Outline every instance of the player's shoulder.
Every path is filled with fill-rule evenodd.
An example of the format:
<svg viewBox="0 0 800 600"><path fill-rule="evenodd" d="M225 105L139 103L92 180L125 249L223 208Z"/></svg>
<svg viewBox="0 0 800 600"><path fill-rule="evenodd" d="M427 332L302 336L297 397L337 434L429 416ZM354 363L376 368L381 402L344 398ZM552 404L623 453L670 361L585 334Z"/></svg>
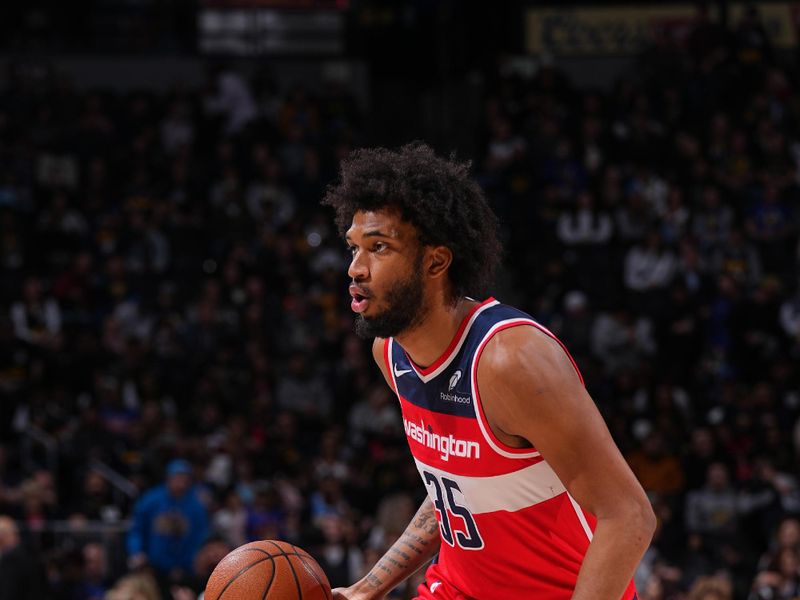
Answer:
<svg viewBox="0 0 800 600"><path fill-rule="evenodd" d="M571 368L571 363L561 343L550 333L534 322L530 321L496 331L487 342L479 357L479 367L481 372L486 373L519 375L521 371L528 374L546 375L558 372L567 367Z"/></svg>

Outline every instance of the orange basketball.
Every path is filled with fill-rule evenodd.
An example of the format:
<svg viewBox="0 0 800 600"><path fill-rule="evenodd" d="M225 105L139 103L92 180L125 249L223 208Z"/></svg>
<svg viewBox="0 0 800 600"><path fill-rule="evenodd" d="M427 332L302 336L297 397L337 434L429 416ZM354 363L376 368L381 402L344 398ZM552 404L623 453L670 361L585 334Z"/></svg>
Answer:
<svg viewBox="0 0 800 600"><path fill-rule="evenodd" d="M234 549L222 559L211 574L205 590L205 600L333 600L331 588L326 575L320 566L306 551L288 542L273 540L263 540L249 543Z"/></svg>

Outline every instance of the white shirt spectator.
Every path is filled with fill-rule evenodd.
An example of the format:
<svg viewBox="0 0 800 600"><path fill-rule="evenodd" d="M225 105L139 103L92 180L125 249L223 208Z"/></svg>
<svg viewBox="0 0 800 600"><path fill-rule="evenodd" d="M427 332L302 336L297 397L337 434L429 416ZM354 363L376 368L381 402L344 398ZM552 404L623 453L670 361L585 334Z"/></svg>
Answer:
<svg viewBox="0 0 800 600"><path fill-rule="evenodd" d="M611 238L613 231L613 222L607 213L594 210L590 207L580 207L577 211L564 213L559 217L557 225L559 239L566 245L591 244L601 244L606 242Z"/></svg>
<svg viewBox="0 0 800 600"><path fill-rule="evenodd" d="M646 291L656 289L662 289L668 286L672 279L677 267L677 257L675 253L661 244L660 235L656 233L650 233L646 245L637 245L630 249L625 259L624 275L626 287L634 291Z"/></svg>
<svg viewBox="0 0 800 600"><path fill-rule="evenodd" d="M212 112L225 113L227 117L225 133L229 135L235 134L242 130L245 125L257 117L257 106L251 91L244 78L237 73L229 71L218 74L217 81L217 94L206 101L206 109Z"/></svg>
<svg viewBox="0 0 800 600"><path fill-rule="evenodd" d="M30 278L24 283L23 292L23 299L12 304L10 313L14 334L18 339L31 344L42 345L47 345L57 340L60 336L62 324L61 313L58 303L54 298L42 298L41 284L37 278Z"/></svg>
<svg viewBox="0 0 800 600"><path fill-rule="evenodd" d="M612 373L627 369L633 369L637 368L643 357L653 355L656 350L656 345L651 320L641 317L635 318L622 308L614 313L601 313L594 322L591 338L592 353Z"/></svg>

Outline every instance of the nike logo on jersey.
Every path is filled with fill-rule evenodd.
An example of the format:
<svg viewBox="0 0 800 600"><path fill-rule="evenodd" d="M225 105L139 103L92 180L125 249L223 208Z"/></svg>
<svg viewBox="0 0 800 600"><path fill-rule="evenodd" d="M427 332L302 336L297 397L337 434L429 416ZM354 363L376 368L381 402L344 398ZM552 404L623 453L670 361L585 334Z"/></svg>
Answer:
<svg viewBox="0 0 800 600"><path fill-rule="evenodd" d="M441 581L436 581L432 583L430 587L430 592L433 593L434 593L437 588L441 585Z"/></svg>
<svg viewBox="0 0 800 600"><path fill-rule="evenodd" d="M395 363L394 366L394 373L395 377L400 377L405 374L409 373L413 370L411 369L402 370L398 369L397 363Z"/></svg>

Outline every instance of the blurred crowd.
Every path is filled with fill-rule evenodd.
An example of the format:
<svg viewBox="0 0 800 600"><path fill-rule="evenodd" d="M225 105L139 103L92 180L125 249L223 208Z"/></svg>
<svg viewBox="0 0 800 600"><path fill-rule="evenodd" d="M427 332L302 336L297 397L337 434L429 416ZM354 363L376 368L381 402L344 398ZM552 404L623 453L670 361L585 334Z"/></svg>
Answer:
<svg viewBox="0 0 800 600"><path fill-rule="evenodd" d="M267 73L214 69L204 90L122 93L76 90L59 74L12 64L0 86L0 578L40 582L48 591L0 586L0 598L193 600L222 555L249 540L279 538L299 544L315 555L334 585L348 584L363 574L404 529L425 493L407 449L396 403L372 363L368 345L354 336L346 289L347 255L320 200L342 157L366 142L364 110L337 80L280 90ZM472 169L502 221L506 255L495 297L525 309L559 334L575 357L612 433L655 505L660 528L636 576L641 600L763 600L800 598L800 286L800 109L796 57L774 51L755 9L725 29L702 12L685 41L663 34L609 90L577 89L555 65L543 64L533 77L502 69L488 75L482 121L469 125L480 135ZM413 581L395 596L413 597Z"/></svg>

